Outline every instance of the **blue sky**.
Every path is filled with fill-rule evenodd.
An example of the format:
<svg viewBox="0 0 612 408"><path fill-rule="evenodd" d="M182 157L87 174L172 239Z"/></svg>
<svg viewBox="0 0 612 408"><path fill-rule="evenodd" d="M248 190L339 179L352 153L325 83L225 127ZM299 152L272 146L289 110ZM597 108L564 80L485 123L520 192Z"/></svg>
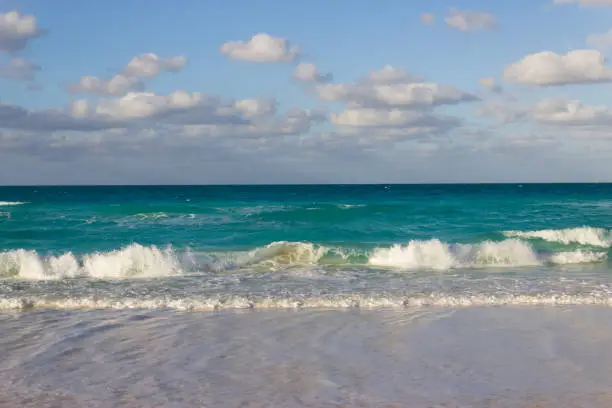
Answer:
<svg viewBox="0 0 612 408"><path fill-rule="evenodd" d="M612 125L612 102L608 96L612 73L604 58L612 49L612 36L605 35L611 28L612 0L525 1L326 1L294 2L272 1L146 1L0 0L0 184L413 182L566 181L612 181L609 135ZM247 43L258 34L266 34L261 43L265 49L257 52ZM294 77L300 63L304 69L316 69L320 76ZM146 74L142 65L128 65L143 55L155 72ZM109 89L108 81L116 75L130 85ZM396 76L373 79L385 67ZM15 21L34 23L18 30ZM237 44L232 51L223 51L224 44ZM185 93L187 100L173 98L176 92Z"/></svg>

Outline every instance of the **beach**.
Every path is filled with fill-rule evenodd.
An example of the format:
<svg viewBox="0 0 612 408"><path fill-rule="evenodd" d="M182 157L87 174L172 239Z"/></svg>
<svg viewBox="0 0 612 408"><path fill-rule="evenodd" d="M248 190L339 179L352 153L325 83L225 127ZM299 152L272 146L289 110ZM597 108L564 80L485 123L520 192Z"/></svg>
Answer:
<svg viewBox="0 0 612 408"><path fill-rule="evenodd" d="M577 307L521 307L425 308L418 310L348 310L237 312L86 311L36 311L1 315L0 368L0 406L125 407L156 406L181 407L539 407L608 407L612 401L612 354L610 350L612 311L606 307L581 306Z"/></svg>

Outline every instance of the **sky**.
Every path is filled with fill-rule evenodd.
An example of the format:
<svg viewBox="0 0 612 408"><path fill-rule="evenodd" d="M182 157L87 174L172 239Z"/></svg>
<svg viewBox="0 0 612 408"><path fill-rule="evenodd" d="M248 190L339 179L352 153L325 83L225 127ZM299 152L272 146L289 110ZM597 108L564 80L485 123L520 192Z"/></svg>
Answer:
<svg viewBox="0 0 612 408"><path fill-rule="evenodd" d="M612 67L606 59L612 52L612 0L397 0L225 1L0 0L0 185L135 184L421 183L506 182L612 182Z"/></svg>

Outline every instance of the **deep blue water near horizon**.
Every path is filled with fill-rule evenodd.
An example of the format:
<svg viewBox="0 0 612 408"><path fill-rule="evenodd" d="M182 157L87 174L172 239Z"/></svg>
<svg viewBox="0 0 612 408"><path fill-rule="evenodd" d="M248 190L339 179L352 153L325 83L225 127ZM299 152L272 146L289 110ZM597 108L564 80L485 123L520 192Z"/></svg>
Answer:
<svg viewBox="0 0 612 408"><path fill-rule="evenodd" d="M375 305L431 302L522 301L608 302L609 268L607 260L611 240L612 184L509 184L190 186L68 186L0 187L0 302L6 307L124 307L126 299L146 307L208 307L312 305L332 303L362 305L366 297Z"/></svg>

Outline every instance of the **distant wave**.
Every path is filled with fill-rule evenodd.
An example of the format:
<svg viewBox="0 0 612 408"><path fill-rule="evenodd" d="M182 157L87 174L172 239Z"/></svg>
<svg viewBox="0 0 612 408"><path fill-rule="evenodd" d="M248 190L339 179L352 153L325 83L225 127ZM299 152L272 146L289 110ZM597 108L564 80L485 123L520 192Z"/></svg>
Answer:
<svg viewBox="0 0 612 408"><path fill-rule="evenodd" d="M16 202L4 201L0 201L0 206L15 206L27 204L26 202Z"/></svg>
<svg viewBox="0 0 612 408"><path fill-rule="evenodd" d="M411 241L406 244L368 250L328 247L306 242L276 242L249 251L200 253L133 244L115 251L94 253L77 256L70 252L59 255L42 256L35 251L20 249L0 252L0 279L44 280L69 278L118 279L167 277L193 273L235 271L247 268L257 271L276 271L315 265L348 265L365 267L388 268L400 271L514 267L592 263L604 261L607 257L607 252L583 249L555 252L538 252L530 243L517 239L509 239L497 242L488 241L472 244L450 244L434 239L425 241Z"/></svg>
<svg viewBox="0 0 612 408"><path fill-rule="evenodd" d="M512 237L530 239L541 239L546 241L566 244L575 244L595 246L606 248L612 246L612 231L603 228L585 227L562 229L556 230L550 229L534 231L508 231L504 232L505 236Z"/></svg>
<svg viewBox="0 0 612 408"><path fill-rule="evenodd" d="M51 298L43 296L0 298L0 310L46 309L61 310L88 309L166 309L186 311L204 311L242 309L344 309L396 309L436 307L459 307L521 305L543 306L578 305L589 305L612 306L612 296L597 293L576 295L572 294L516 294L486 295L482 294L464 295L439 293L428 295L397 296L375 295L336 295L294 298L290 297L265 297L225 296L207 297L203 296L178 298L165 297L151 298L128 297L122 298L98 296Z"/></svg>

